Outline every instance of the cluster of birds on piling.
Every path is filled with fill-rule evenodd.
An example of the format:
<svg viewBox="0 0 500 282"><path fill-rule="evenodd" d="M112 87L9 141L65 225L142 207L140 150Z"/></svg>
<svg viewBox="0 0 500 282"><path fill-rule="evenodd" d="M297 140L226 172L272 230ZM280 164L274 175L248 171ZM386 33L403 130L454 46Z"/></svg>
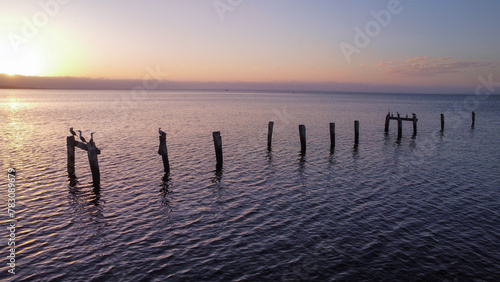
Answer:
<svg viewBox="0 0 500 282"><path fill-rule="evenodd" d="M86 139L82 136L82 131L80 130L76 130L79 132L79 136L80 140L84 143L87 143ZM70 130L69 130L72 135L75 136L77 135L75 131L74 132L73 127L71 127ZM94 132L91 132L91 140L90 138L89 143L92 143L93 142L93 138Z"/></svg>
<svg viewBox="0 0 500 282"><path fill-rule="evenodd" d="M393 113L392 112L391 113L389 109L390 115L390 117L393 117ZM400 113L398 111L397 113L397 117L400 117ZM412 112L412 116L415 116L417 114L413 113ZM406 115L406 118L408 118L408 115Z"/></svg>

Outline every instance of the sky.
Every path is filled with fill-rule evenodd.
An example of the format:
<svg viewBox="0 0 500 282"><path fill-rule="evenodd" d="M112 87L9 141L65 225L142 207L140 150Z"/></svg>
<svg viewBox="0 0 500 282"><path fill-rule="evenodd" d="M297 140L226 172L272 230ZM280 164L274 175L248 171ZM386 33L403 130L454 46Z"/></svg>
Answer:
<svg viewBox="0 0 500 282"><path fill-rule="evenodd" d="M146 1L50 0L22 1L0 0L0 74L47 77L48 84L78 78L86 85L122 84L124 80L139 81L152 76L161 76L161 87L171 87L260 88L341 91L449 93L473 93L480 76L487 77L491 74L494 81L500 81L500 0L473 1L459 0L318 0L314 1L282 0L154 0ZM7 75L0 77L0 84L9 83Z"/></svg>

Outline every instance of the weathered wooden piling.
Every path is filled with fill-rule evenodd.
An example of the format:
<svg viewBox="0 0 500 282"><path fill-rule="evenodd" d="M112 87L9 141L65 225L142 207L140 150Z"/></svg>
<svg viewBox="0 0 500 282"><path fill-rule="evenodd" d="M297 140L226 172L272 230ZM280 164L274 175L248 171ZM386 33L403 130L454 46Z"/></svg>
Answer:
<svg viewBox="0 0 500 282"><path fill-rule="evenodd" d="M333 151L335 147L335 123L330 123L330 137L331 143L330 150Z"/></svg>
<svg viewBox="0 0 500 282"><path fill-rule="evenodd" d="M74 136L68 136L67 139L67 167L68 175L70 176L74 176L75 172L75 140Z"/></svg>
<svg viewBox="0 0 500 282"><path fill-rule="evenodd" d="M402 137L402 121L401 117L398 116L397 122L398 124L398 137L396 138L401 139Z"/></svg>
<svg viewBox="0 0 500 282"><path fill-rule="evenodd" d="M270 121L268 125L268 133L267 146L268 150L271 149L272 144L272 140L273 130L274 122L272 121Z"/></svg>
<svg viewBox="0 0 500 282"><path fill-rule="evenodd" d="M98 155L98 150L95 145L94 141L89 141L87 144L89 162L92 174L93 181L93 185L95 186L99 186L100 184L100 172L98 162L97 153Z"/></svg>
<svg viewBox="0 0 500 282"><path fill-rule="evenodd" d="M305 125L299 125L299 132L301 147L301 155L305 155L306 151L306 130Z"/></svg>
<svg viewBox="0 0 500 282"><path fill-rule="evenodd" d="M354 126L355 136L354 144L357 145L359 144L359 121L355 120L354 122Z"/></svg>
<svg viewBox="0 0 500 282"><path fill-rule="evenodd" d="M386 116L385 123L385 128L384 132L387 134L389 131L390 115L390 114L389 112Z"/></svg>
<svg viewBox="0 0 500 282"><path fill-rule="evenodd" d="M168 174L170 173L170 169L168 156L168 152L166 144L166 133L162 131L160 132L159 141L159 145L158 154L162 156L162 159L165 173Z"/></svg>
<svg viewBox="0 0 500 282"><path fill-rule="evenodd" d="M89 162L92 174L94 188L100 185L100 172L99 168L97 155L100 154L100 150L96 146L92 138L88 143L75 140L74 135L67 137L67 168L70 179L75 177L75 148L79 148L83 150L87 151L88 155ZM73 131L71 127L70 131ZM86 141L83 138L82 141ZM75 134L74 132L71 133Z"/></svg>
<svg viewBox="0 0 500 282"><path fill-rule="evenodd" d="M412 114L413 131L413 136L416 136L417 134L417 121L416 114Z"/></svg>
<svg viewBox="0 0 500 282"><path fill-rule="evenodd" d="M223 166L223 161L222 146L221 135L219 131L215 131L217 132L213 132L213 138L216 156L216 162L217 162L216 166L216 170L221 170Z"/></svg>
<svg viewBox="0 0 500 282"><path fill-rule="evenodd" d="M444 114L441 114L441 132L445 131L444 130Z"/></svg>
<svg viewBox="0 0 500 282"><path fill-rule="evenodd" d="M472 123L471 128L474 128L475 126L475 112L472 112Z"/></svg>

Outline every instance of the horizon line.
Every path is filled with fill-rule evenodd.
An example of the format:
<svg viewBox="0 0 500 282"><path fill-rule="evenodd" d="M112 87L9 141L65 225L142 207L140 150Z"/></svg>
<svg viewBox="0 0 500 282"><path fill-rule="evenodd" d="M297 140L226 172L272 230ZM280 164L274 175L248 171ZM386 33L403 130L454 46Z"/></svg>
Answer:
<svg viewBox="0 0 500 282"><path fill-rule="evenodd" d="M187 91L257 91L280 92L304 92L327 93L400 94L427 94L472 95L472 86L469 91L461 87L431 86L401 85L379 85L375 84L328 81L246 81L179 81L159 79L124 79L58 76L29 76L16 74L12 75L1 73L0 78L0 89L53 90L131 90L140 89L148 91L163 91L167 90L178 91L182 90Z"/></svg>

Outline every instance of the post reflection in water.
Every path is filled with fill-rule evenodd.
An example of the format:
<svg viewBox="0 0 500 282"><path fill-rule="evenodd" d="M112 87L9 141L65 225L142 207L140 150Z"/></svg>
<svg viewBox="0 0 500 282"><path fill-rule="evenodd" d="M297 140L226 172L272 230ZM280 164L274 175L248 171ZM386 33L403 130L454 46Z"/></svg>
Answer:
<svg viewBox="0 0 500 282"><path fill-rule="evenodd" d="M358 145L354 145L353 149L352 150L352 156L354 160L357 160L359 157Z"/></svg>
<svg viewBox="0 0 500 282"><path fill-rule="evenodd" d="M299 157L297 161L298 161L298 172L302 174L304 171L305 165L307 162L306 156L303 154L299 154Z"/></svg>
<svg viewBox="0 0 500 282"><path fill-rule="evenodd" d="M104 201L101 201L100 186L96 185L90 186L79 186L78 178L75 176L69 176L69 192L68 196L69 200L69 204L73 210L75 216L72 220L84 222L92 231L93 236L98 236L103 232L102 227L106 225L105 218L103 214L103 205Z"/></svg>
<svg viewBox="0 0 500 282"><path fill-rule="evenodd" d="M172 194L174 192L169 190L169 189L171 185L170 180L171 182L170 174L166 173L162 178L162 180L161 189L157 192L161 193L159 194L161 197L161 203L166 206L170 204L170 200L168 196Z"/></svg>
<svg viewBox="0 0 500 282"><path fill-rule="evenodd" d="M216 170L214 171L214 175L211 179L211 182L216 184L220 184L222 179L223 174L223 170L221 168L220 170Z"/></svg>

